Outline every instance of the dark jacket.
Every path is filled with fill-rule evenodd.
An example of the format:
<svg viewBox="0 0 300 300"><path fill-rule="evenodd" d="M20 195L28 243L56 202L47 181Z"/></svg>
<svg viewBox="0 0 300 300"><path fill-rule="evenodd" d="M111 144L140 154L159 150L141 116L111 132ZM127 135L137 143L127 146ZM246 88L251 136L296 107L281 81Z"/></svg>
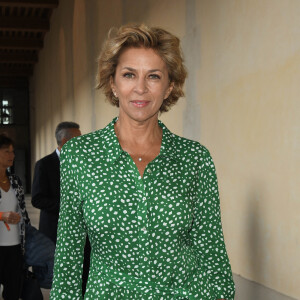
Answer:
<svg viewBox="0 0 300 300"><path fill-rule="evenodd" d="M41 209L39 225L39 230L52 240L56 245L57 231L57 227L59 214L60 198L60 161L55 150L52 154L48 155L41 159L36 163L35 168L32 189L32 205L37 208Z"/></svg>

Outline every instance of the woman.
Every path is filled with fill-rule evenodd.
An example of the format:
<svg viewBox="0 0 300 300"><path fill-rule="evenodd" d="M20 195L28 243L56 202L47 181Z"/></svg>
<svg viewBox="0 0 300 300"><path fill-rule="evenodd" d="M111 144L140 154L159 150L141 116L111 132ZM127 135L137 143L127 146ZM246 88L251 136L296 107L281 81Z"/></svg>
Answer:
<svg viewBox="0 0 300 300"><path fill-rule="evenodd" d="M80 279L85 236L88 232L92 248L91 264L85 299L234 299L234 285L222 233L217 182L214 165L208 151L197 142L191 141L172 134L158 118L160 112L166 112L183 94L182 89L186 76L178 38L162 29L128 25L111 34L105 44L99 59L98 84L112 104L119 107L119 116L103 129L72 140L64 147L61 159L61 206L53 288L51 292L51 299L81 299Z"/></svg>
<svg viewBox="0 0 300 300"><path fill-rule="evenodd" d="M4 285L3 298L6 300L15 300L19 299L21 286L23 260L25 224L29 224L30 222L25 206L24 193L20 179L16 175L8 174L10 173L6 170L13 165L15 155L14 152L13 141L5 135L0 134L0 282Z"/></svg>

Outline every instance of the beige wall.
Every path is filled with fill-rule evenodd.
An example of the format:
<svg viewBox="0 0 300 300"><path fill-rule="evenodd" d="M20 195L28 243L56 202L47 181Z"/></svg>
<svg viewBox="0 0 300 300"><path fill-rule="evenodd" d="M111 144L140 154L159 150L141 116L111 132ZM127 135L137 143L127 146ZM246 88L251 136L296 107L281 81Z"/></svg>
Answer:
<svg viewBox="0 0 300 300"><path fill-rule="evenodd" d="M197 23L201 40L200 52L201 56L197 74L201 125L200 140L210 148L217 165L221 191L225 233L233 268L236 273L291 296L299 298L300 290L300 183L300 138L300 83L300 1L262 0L258 1L199 1Z"/></svg>
<svg viewBox="0 0 300 300"><path fill-rule="evenodd" d="M117 114L117 110L105 102L102 94L94 89L97 56L108 28L132 21L163 26L178 35L182 40L189 76L186 86L186 98L181 100L169 113L162 115L162 119L171 130L178 134L198 140L209 148L215 160L219 181L224 231L233 272L292 297L298 297L300 293L300 201L300 176L299 101L300 87L300 1L296 0L185 0L102 0L63 0L51 18L51 31L46 36L44 48L41 52L31 83L32 149L32 162L55 149L54 131L56 124L63 120L72 120L80 123L83 133L102 128Z"/></svg>

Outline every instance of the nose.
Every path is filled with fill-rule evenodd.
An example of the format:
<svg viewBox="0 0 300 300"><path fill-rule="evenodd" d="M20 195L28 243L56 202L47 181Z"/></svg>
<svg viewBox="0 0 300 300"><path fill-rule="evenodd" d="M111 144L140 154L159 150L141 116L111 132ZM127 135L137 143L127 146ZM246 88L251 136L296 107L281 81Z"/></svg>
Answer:
<svg viewBox="0 0 300 300"><path fill-rule="evenodd" d="M142 94L148 91L146 81L144 78L138 78L138 80L136 82L135 89L134 89L136 93L141 94Z"/></svg>

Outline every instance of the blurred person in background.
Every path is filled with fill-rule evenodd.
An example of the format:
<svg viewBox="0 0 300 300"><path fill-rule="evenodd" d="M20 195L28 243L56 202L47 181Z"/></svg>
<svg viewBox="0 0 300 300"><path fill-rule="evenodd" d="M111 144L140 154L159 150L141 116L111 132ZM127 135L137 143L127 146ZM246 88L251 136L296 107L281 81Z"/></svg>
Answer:
<svg viewBox="0 0 300 300"><path fill-rule="evenodd" d="M32 205L41 210L40 214L39 231L46 235L48 237L56 244L57 234L57 229L60 205L60 153L62 148L66 142L73 138L81 135L80 126L76 122L65 121L58 124L55 131L55 136L57 144L55 151L36 162L34 173L32 188ZM89 267L90 246L88 238L86 239L84 269L82 278L83 290L83 295L85 290Z"/></svg>
<svg viewBox="0 0 300 300"><path fill-rule="evenodd" d="M77 123L73 122L62 122L57 125L55 132L55 136L57 144L55 151L39 160L36 162L35 167L32 188L32 205L40 210L39 231L49 237L56 245L58 217L59 215L60 199L60 153L61 149L66 142L72 138L81 135L81 132Z"/></svg>
<svg viewBox="0 0 300 300"><path fill-rule="evenodd" d="M15 156L14 151L14 144L12 140L4 134L0 134L0 283L4 286L3 297L6 300L18 300L20 296L21 290L23 270L23 257L25 246L25 224L31 224L26 210L23 186L18 176L9 173L8 169L13 166Z"/></svg>

